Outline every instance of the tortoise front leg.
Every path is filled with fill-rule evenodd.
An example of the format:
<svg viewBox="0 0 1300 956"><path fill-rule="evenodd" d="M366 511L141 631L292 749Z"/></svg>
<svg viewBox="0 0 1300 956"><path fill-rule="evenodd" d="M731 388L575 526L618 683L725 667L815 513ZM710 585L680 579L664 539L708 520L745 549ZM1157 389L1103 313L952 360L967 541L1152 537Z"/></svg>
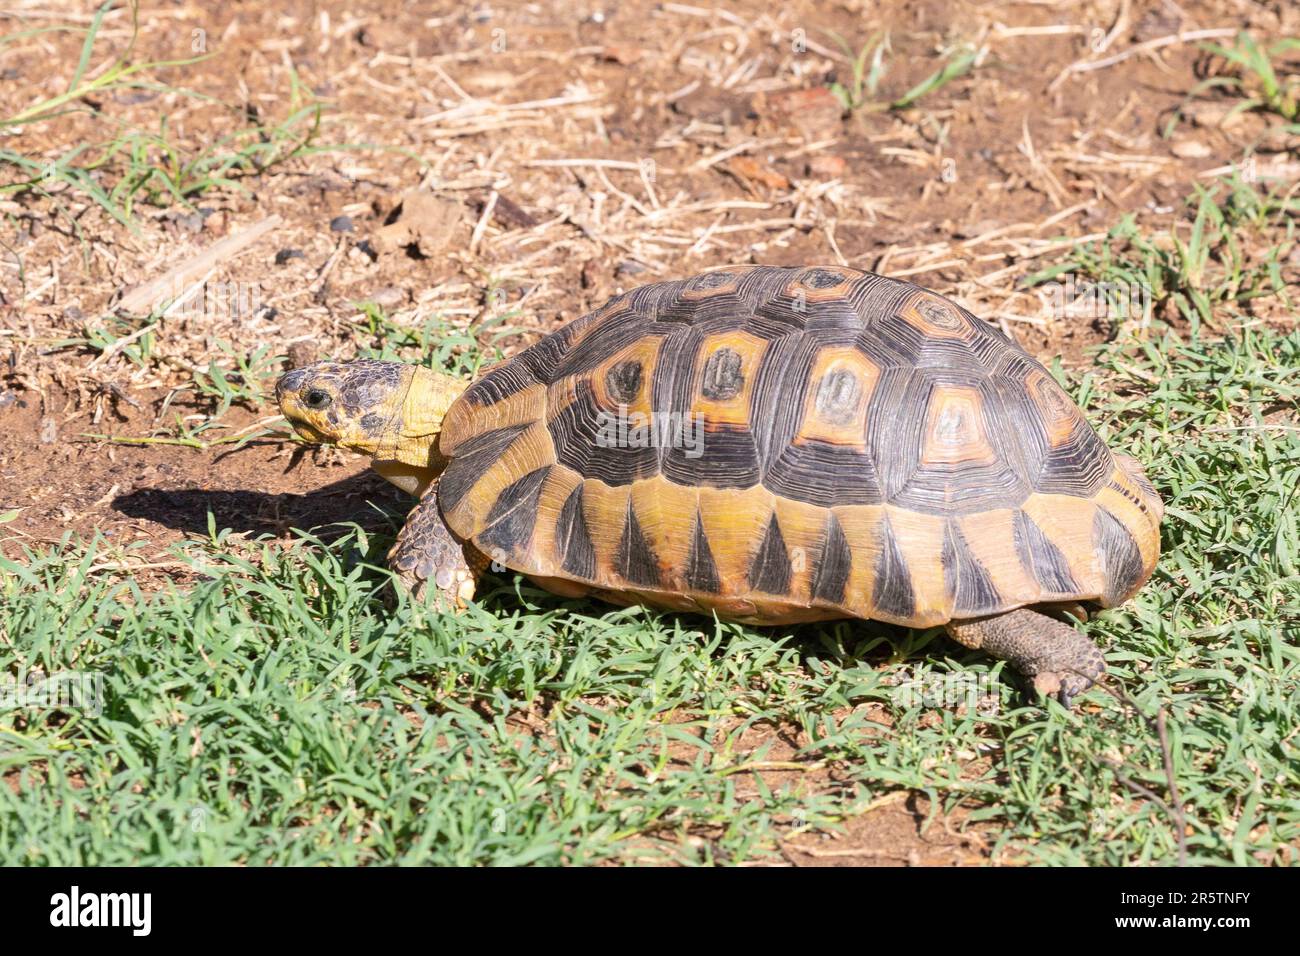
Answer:
<svg viewBox="0 0 1300 956"><path fill-rule="evenodd" d="M400 583L415 600L422 600L431 583L438 606L455 611L462 610L474 595L478 576L487 563L477 551L457 540L443 520L438 505L435 485L429 488L409 515L388 555L388 563Z"/></svg>
<svg viewBox="0 0 1300 956"><path fill-rule="evenodd" d="M1086 636L1063 622L1026 608L1022 608L990 617L950 622L947 626L948 634L964 646L982 650L1009 663L1032 680L1036 690L1043 695L1056 694L1063 705L1069 707L1073 698L1088 688L1106 670L1102 653Z"/></svg>

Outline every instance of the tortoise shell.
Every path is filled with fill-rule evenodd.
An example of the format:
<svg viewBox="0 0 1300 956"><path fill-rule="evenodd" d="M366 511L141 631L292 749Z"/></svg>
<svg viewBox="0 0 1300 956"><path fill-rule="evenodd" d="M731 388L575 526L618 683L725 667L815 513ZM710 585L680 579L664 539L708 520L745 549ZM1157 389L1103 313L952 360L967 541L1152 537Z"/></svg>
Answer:
<svg viewBox="0 0 1300 956"><path fill-rule="evenodd" d="M766 624L858 616L921 628L1031 605L1077 601L1112 606L1128 598L1149 577L1158 555L1161 503L1135 462L1111 452L1048 372L1007 336L945 298L906 282L846 268L759 267L724 270L633 289L550 335L473 383L448 413L438 447L450 461L438 485L439 507L452 532L488 557L558 590Z"/></svg>

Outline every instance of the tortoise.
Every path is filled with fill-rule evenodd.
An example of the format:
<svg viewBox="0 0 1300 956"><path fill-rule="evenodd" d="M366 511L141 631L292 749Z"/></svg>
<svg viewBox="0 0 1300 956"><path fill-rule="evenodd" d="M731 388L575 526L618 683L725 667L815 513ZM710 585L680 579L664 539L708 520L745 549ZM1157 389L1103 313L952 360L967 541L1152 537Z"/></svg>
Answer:
<svg viewBox="0 0 1300 956"><path fill-rule="evenodd" d="M1067 706L1105 670L1102 654L1065 616L1125 602L1150 577L1158 555L1162 502L1135 459L1110 450L1045 368L1002 332L948 299L910 283L845 267L732 267L628 290L468 383L420 366L367 360L323 362L289 371L275 385L281 410L302 437L370 454L375 471L419 498L388 557L399 583L462 609L490 561L523 574L554 593L690 612L762 626L858 617L921 629L942 625L958 643L1005 660Z"/></svg>

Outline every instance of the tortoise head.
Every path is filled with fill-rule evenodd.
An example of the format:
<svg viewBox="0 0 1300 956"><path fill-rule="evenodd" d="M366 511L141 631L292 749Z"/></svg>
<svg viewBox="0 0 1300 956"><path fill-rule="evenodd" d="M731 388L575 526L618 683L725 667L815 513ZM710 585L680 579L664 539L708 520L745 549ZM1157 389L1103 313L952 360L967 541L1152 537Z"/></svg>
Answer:
<svg viewBox="0 0 1300 956"><path fill-rule="evenodd" d="M369 360L358 360L344 363L320 362L284 373L276 382L276 396L282 413L302 438L318 443L339 445L372 457L372 467L391 482L414 494L421 494L447 463L438 450L438 439L445 414L467 385L456 379L419 366Z"/></svg>

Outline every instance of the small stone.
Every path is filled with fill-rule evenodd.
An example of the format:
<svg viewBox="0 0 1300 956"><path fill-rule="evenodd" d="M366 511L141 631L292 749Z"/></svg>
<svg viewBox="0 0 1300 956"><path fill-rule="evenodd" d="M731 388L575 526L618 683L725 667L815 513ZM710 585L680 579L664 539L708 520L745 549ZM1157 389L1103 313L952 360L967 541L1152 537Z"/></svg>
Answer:
<svg viewBox="0 0 1300 956"><path fill-rule="evenodd" d="M1243 110L1234 110L1231 104L1206 101L1195 101L1184 104L1180 109L1181 114L1196 126L1203 128L1215 128L1230 129L1242 123Z"/></svg>
<svg viewBox="0 0 1300 956"><path fill-rule="evenodd" d="M395 286L388 286L377 290L365 299L384 308L395 308L405 303L407 299L407 293L405 289Z"/></svg>
<svg viewBox="0 0 1300 956"><path fill-rule="evenodd" d="M302 250L290 248L278 250L274 259L276 266L281 266L293 259L300 259L304 258L304 254Z"/></svg>
<svg viewBox="0 0 1300 956"><path fill-rule="evenodd" d="M1210 156L1213 152L1206 144L1196 140L1184 140L1173 143L1171 150L1175 156L1186 159L1202 159Z"/></svg>
<svg viewBox="0 0 1300 956"><path fill-rule="evenodd" d="M1278 153L1300 150L1300 136L1290 131L1293 127L1285 125L1270 126L1260 138L1257 147L1261 152Z"/></svg>
<svg viewBox="0 0 1300 956"><path fill-rule="evenodd" d="M290 369L300 368L314 363L318 354L316 344L309 340L301 340L290 343L287 349L287 364Z"/></svg>
<svg viewBox="0 0 1300 956"><path fill-rule="evenodd" d="M973 223L963 223L952 225L951 230L954 237L960 239L968 239L978 237L994 230L1002 224L1000 220L994 219L983 219Z"/></svg>
<svg viewBox="0 0 1300 956"><path fill-rule="evenodd" d="M843 157L831 154L823 154L811 158L807 165L807 171L809 175L820 179L835 179L844 175L847 164Z"/></svg>
<svg viewBox="0 0 1300 956"><path fill-rule="evenodd" d="M754 111L751 103L741 95L714 87L702 87L673 101L671 107L675 113L704 122L728 127L746 121Z"/></svg>
<svg viewBox="0 0 1300 956"><path fill-rule="evenodd" d="M756 111L776 125L795 128L809 140L822 139L838 134L842 127L843 105L829 89L825 86L808 89L785 90L769 94L759 94L755 99Z"/></svg>
<svg viewBox="0 0 1300 956"><path fill-rule="evenodd" d="M354 231L354 227L351 217L344 215L333 218L330 222L330 230L334 232L350 232Z"/></svg>
<svg viewBox="0 0 1300 956"><path fill-rule="evenodd" d="M771 189L788 189L790 185L788 178L762 161L746 156L736 156L727 163L726 167L729 172L746 184L759 183Z"/></svg>
<svg viewBox="0 0 1300 956"><path fill-rule="evenodd" d="M625 66L630 66L643 59L646 53L644 49L625 44L607 44L600 50L599 57L603 60Z"/></svg>
<svg viewBox="0 0 1300 956"><path fill-rule="evenodd" d="M40 425L39 438L41 444L55 444L58 440L58 428L55 419L47 416L41 419Z"/></svg>
<svg viewBox="0 0 1300 956"><path fill-rule="evenodd" d="M616 275L621 277L638 275L644 273L647 268L644 264L628 259L620 262L616 269Z"/></svg>
<svg viewBox="0 0 1300 956"><path fill-rule="evenodd" d="M413 249L420 258L431 258L451 243L463 224L463 209L459 202L440 198L428 192L412 189L403 194L400 204L400 212L387 224L376 230L371 238L374 250L380 253L391 253L401 249Z"/></svg>
<svg viewBox="0 0 1300 956"><path fill-rule="evenodd" d="M530 214L504 195L498 195L498 199L493 211L493 218L499 223L507 228L530 228L537 225L537 220Z"/></svg>

